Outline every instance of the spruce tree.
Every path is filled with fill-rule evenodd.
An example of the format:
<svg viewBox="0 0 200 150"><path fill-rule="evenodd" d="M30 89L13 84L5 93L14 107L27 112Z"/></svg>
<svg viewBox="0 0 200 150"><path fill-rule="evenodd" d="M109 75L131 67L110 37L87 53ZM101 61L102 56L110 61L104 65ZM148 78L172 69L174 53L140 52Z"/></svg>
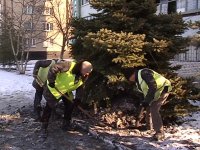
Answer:
<svg viewBox="0 0 200 150"><path fill-rule="evenodd" d="M184 52L187 45L187 40L181 36L187 28L187 26L184 22L180 14L162 14L156 15L156 9L157 5L155 1L156 0L92 0L90 2L92 7L98 10L98 14L92 14L93 19L89 20L75 18L72 25L74 28L73 32L75 41L72 47L72 54L75 59L86 59L91 61L94 65L95 70L86 85L86 90L85 97L89 102L106 100L111 99L118 94L129 90L133 91L133 87L128 86L124 80L123 70L132 67L147 67L153 69L158 72L165 75L173 84L173 98L176 101L171 101L170 106L169 106L173 111L180 105L184 104L189 105L185 99L188 92L186 86L187 82L180 78L178 78L174 72L179 67L171 67L169 61L177 54Z"/></svg>

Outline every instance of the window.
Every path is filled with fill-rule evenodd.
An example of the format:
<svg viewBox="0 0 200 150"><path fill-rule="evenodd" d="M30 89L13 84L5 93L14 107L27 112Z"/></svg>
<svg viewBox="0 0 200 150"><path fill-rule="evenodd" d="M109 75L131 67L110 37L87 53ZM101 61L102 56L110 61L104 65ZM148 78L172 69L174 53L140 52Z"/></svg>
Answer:
<svg viewBox="0 0 200 150"><path fill-rule="evenodd" d="M77 5L77 1L75 0L74 1L74 5Z"/></svg>
<svg viewBox="0 0 200 150"><path fill-rule="evenodd" d="M168 14L175 13L177 10L177 6L175 5L177 5L176 2L177 1L170 1L168 4Z"/></svg>
<svg viewBox="0 0 200 150"><path fill-rule="evenodd" d="M36 39L34 38L32 39L31 40L31 47L36 47Z"/></svg>
<svg viewBox="0 0 200 150"><path fill-rule="evenodd" d="M89 3L89 0L82 0L82 5Z"/></svg>
<svg viewBox="0 0 200 150"><path fill-rule="evenodd" d="M161 6L160 10L161 8L160 13L165 14L167 14L168 10L167 11L168 7L168 4L161 4L160 8Z"/></svg>
<svg viewBox="0 0 200 150"><path fill-rule="evenodd" d="M197 0L187 0L187 11L189 11L197 9Z"/></svg>
<svg viewBox="0 0 200 150"><path fill-rule="evenodd" d="M156 0L156 3L160 3L160 0Z"/></svg>
<svg viewBox="0 0 200 150"><path fill-rule="evenodd" d="M156 14L160 14L159 13L163 14L167 14L168 2L168 0L160 0L159 2L161 3L157 6L157 10Z"/></svg>
<svg viewBox="0 0 200 150"><path fill-rule="evenodd" d="M43 30L46 31L52 31L53 29L53 23L43 23Z"/></svg>
<svg viewBox="0 0 200 150"><path fill-rule="evenodd" d="M177 0L177 10L178 14L180 12L185 12L186 10L186 0Z"/></svg>
<svg viewBox="0 0 200 150"><path fill-rule="evenodd" d="M36 47L36 39L35 38L29 39L31 38L26 38L25 41L25 47Z"/></svg>
<svg viewBox="0 0 200 150"><path fill-rule="evenodd" d="M166 0L160 0L160 5L157 6L157 10L156 14L162 13L163 14L169 14L177 12L178 13L182 12L182 13L186 12L190 13L191 11L191 13L196 10L199 9L200 9L200 0L168 0L170 1Z"/></svg>
<svg viewBox="0 0 200 150"><path fill-rule="evenodd" d="M53 13L53 9L48 7L45 7L44 10L43 14L46 15L52 15Z"/></svg>
<svg viewBox="0 0 200 150"><path fill-rule="evenodd" d="M198 9L200 9L200 0L198 0Z"/></svg>
<svg viewBox="0 0 200 150"><path fill-rule="evenodd" d="M43 42L43 46L44 48L53 47L53 41L54 43L53 39L49 39Z"/></svg>
<svg viewBox="0 0 200 150"><path fill-rule="evenodd" d="M200 0L177 0L177 12L188 12L193 11L199 9L200 9Z"/></svg>
<svg viewBox="0 0 200 150"><path fill-rule="evenodd" d="M0 17L2 14L2 6L0 2Z"/></svg>
<svg viewBox="0 0 200 150"><path fill-rule="evenodd" d="M24 13L28 15L34 14L33 13L33 6L29 5L28 5L24 7Z"/></svg>
<svg viewBox="0 0 200 150"><path fill-rule="evenodd" d="M24 25L25 30L33 30L34 28L34 24L31 22L25 22Z"/></svg>

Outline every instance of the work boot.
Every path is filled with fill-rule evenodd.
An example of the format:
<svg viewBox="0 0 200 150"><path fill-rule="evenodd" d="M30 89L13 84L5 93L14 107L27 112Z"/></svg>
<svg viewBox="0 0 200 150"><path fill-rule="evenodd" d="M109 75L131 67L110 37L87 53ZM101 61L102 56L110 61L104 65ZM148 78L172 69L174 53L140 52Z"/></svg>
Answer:
<svg viewBox="0 0 200 150"><path fill-rule="evenodd" d="M69 131L71 128L71 121L67 120L63 120L63 122L62 127L61 127L63 131Z"/></svg>
<svg viewBox="0 0 200 150"><path fill-rule="evenodd" d="M159 141L163 141L165 138L164 132L156 132L153 137L153 140Z"/></svg>
<svg viewBox="0 0 200 150"><path fill-rule="evenodd" d="M48 136L48 129L47 131L48 126L48 122L44 122L42 123L41 132L41 138L46 139Z"/></svg>

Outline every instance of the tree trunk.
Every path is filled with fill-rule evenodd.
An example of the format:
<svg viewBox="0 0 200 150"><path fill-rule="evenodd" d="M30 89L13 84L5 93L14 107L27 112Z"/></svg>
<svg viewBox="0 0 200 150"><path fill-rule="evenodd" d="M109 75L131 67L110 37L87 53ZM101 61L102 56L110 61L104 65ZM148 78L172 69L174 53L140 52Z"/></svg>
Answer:
<svg viewBox="0 0 200 150"><path fill-rule="evenodd" d="M63 37L63 40L61 49L60 58L61 60L64 59L65 48L66 46L66 41L67 41L65 37ZM64 36L64 35L63 34L63 36Z"/></svg>
<svg viewBox="0 0 200 150"><path fill-rule="evenodd" d="M60 56L61 61L64 57L65 50L65 46L62 46Z"/></svg>

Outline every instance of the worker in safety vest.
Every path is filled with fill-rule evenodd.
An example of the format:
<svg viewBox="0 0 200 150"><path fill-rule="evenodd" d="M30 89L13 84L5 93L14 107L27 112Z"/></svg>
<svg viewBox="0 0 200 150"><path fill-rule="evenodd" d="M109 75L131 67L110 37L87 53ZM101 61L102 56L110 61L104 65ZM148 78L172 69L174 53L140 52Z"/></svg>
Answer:
<svg viewBox="0 0 200 150"><path fill-rule="evenodd" d="M82 95L83 85L86 80L90 74L92 72L93 68L91 63L87 61L81 61L79 62L70 62L58 63L52 66L48 74L48 80L44 90L44 96L47 102L42 117L42 124L43 122L42 128L46 130L48 126L49 119L51 115L52 109L53 111L56 107L57 103L62 99L65 106L64 114L64 118L62 127L64 130L68 130L70 128L71 116L73 110L76 105L81 101ZM72 91L76 90L76 94L75 99ZM62 94L64 94L68 96L67 100Z"/></svg>
<svg viewBox="0 0 200 150"><path fill-rule="evenodd" d="M41 103L43 92L43 87L47 80L48 70L49 72L50 67L56 63L56 60L39 60L41 61L37 61L34 68L33 73L33 75L34 79L32 84L35 89L36 89L34 101L34 109L37 113L39 121L41 118L41 114L40 116L41 110Z"/></svg>
<svg viewBox="0 0 200 150"><path fill-rule="evenodd" d="M153 139L156 140L163 140L164 138L163 124L161 116L159 112L161 107L166 101L169 95L169 93L172 89L170 81L158 73L150 69L144 68L146 69L139 69L141 70L133 69L129 69L129 73L127 74L126 75L127 79L132 82L136 82L137 87L140 92L144 94L144 99L141 103L141 106L147 110L146 117L147 129L151 129L150 130L154 129L156 133L154 134Z"/></svg>

